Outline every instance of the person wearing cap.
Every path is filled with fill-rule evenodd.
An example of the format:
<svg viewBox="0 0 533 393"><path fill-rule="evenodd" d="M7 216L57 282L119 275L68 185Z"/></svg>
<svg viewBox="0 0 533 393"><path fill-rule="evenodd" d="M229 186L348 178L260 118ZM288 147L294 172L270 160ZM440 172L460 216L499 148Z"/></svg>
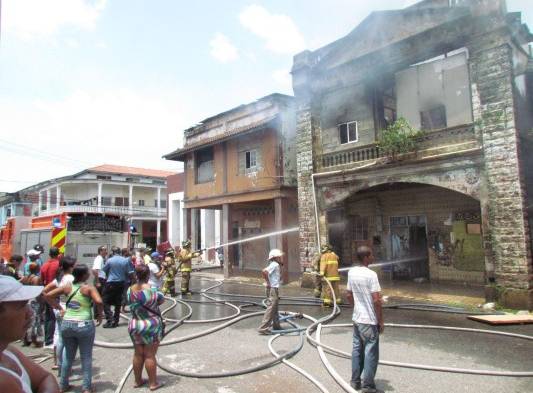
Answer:
<svg viewBox="0 0 533 393"><path fill-rule="evenodd" d="M42 261L41 256L42 252L33 248L26 253L28 259L24 265L23 270L24 276L26 276L30 275L30 265L31 263L35 263L37 264L39 268L39 272L42 265ZM39 246L40 245L36 245L35 247Z"/></svg>
<svg viewBox="0 0 533 393"><path fill-rule="evenodd" d="M163 294L172 296L176 296L175 283L175 277L178 271L178 267L176 261L175 254L173 249L166 250L166 255L162 266L165 272L165 276L163 282L162 290Z"/></svg>
<svg viewBox="0 0 533 393"><path fill-rule="evenodd" d="M31 360L18 350L10 345L24 336L26 330L31 324L32 311L28 306L28 301L40 295L43 286L24 286L12 277L0 276L0 326L3 326L0 330L0 392L17 392L30 393L34 392L45 393L59 393L59 387L53 375Z"/></svg>
<svg viewBox="0 0 533 393"><path fill-rule="evenodd" d="M158 251L151 253L151 261L147 265L149 272L149 278L148 283L151 287L155 289L160 290L162 283L162 277L165 273L164 265L160 267L161 263L160 264L161 257Z"/></svg>
<svg viewBox="0 0 533 393"><path fill-rule="evenodd" d="M272 329L277 330L281 330L278 313L279 297L279 287L280 283L283 252L278 249L272 249L269 253L269 264L266 268L262 270L262 275L266 283L267 293L268 294L270 303L266 310L261 324L258 330L260 334L271 334Z"/></svg>
<svg viewBox="0 0 533 393"><path fill-rule="evenodd" d="M35 347L42 347L44 341L43 316L42 309L43 311L43 301L41 296L40 296L30 301L30 306L33 311L31 326L27 330L23 340L23 345L28 346L33 343ZM23 285L41 286L41 281L38 275L39 271L39 267L38 263L33 262L27 265L29 265L30 274L23 277L20 281Z"/></svg>

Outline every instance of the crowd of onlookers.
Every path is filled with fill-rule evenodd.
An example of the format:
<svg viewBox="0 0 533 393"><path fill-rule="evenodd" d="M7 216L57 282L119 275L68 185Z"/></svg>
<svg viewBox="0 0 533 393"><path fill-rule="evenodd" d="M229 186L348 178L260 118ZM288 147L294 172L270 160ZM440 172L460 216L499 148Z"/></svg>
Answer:
<svg viewBox="0 0 533 393"><path fill-rule="evenodd" d="M106 246L99 246L91 269L70 256L61 256L57 247L50 248L47 261L43 260L43 246L37 245L26 253L26 259L19 255L12 255L8 262L0 262L0 326L7 326L9 318L15 318L19 322L8 329L0 328L0 391L27 392L62 392L68 390L72 364L79 348L83 378L83 393L92 392L92 355L96 329L105 317L104 329L118 327L122 311L129 314L128 332L134 346L133 367L136 387L147 384L152 391L162 386L157 379L156 351L163 335L164 323L159 308L165 299L160 291L165 270L165 264L160 253L144 249L133 252L128 249L112 248L109 254ZM59 386L51 374L32 362L10 344L22 339L22 345L53 348L54 360L53 369L58 370ZM146 367L148 381L142 379L142 367ZM17 389L9 388L18 385ZM90 284L91 272L93 277Z"/></svg>

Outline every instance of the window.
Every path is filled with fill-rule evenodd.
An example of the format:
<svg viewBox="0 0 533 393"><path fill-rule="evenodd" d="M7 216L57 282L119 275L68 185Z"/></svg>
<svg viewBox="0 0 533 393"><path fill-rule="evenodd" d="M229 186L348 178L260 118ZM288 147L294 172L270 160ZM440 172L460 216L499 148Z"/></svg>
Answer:
<svg viewBox="0 0 533 393"><path fill-rule="evenodd" d="M111 176L107 175L97 175L96 178L100 180L111 180Z"/></svg>
<svg viewBox="0 0 533 393"><path fill-rule="evenodd" d="M343 123L338 125L339 132L340 138L340 143L343 144L355 142L357 142L357 123L358 122L354 121L353 122Z"/></svg>
<svg viewBox="0 0 533 393"><path fill-rule="evenodd" d="M115 197L115 206L129 206L129 198L125 197Z"/></svg>
<svg viewBox="0 0 533 393"><path fill-rule="evenodd" d="M145 201L143 200L138 200L138 206L143 207L145 206Z"/></svg>
<svg viewBox="0 0 533 393"><path fill-rule="evenodd" d="M160 201L160 208L164 208L163 209L167 207L167 201L163 199L161 200Z"/></svg>
<svg viewBox="0 0 533 393"><path fill-rule="evenodd" d="M368 240L368 217L360 217L358 216L354 218L353 225L353 230L354 240L359 241L364 241Z"/></svg>
<svg viewBox="0 0 533 393"><path fill-rule="evenodd" d="M199 183L209 182L214 180L214 151L212 147L211 147L196 151L196 182Z"/></svg>
<svg viewBox="0 0 533 393"><path fill-rule="evenodd" d="M126 177L125 181L126 180L128 182L139 182L140 180L139 178L131 177Z"/></svg>
<svg viewBox="0 0 533 393"><path fill-rule="evenodd" d="M430 130L446 128L447 127L446 120L446 110L445 106L439 106L432 109L425 111L420 111L421 127L424 130Z"/></svg>
<svg viewBox="0 0 533 393"><path fill-rule="evenodd" d="M104 206L111 206L111 197L101 197L101 204Z"/></svg>
<svg viewBox="0 0 533 393"><path fill-rule="evenodd" d="M166 183L165 180L157 180L154 179L152 180L152 184L166 185L164 184Z"/></svg>
<svg viewBox="0 0 533 393"><path fill-rule="evenodd" d="M257 165L257 154L256 150L245 151L245 157L246 163L245 165L246 169L256 169Z"/></svg>

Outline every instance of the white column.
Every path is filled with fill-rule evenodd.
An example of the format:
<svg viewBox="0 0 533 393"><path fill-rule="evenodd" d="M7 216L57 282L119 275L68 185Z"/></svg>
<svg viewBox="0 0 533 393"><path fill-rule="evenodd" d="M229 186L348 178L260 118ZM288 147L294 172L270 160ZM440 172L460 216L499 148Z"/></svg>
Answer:
<svg viewBox="0 0 533 393"><path fill-rule="evenodd" d="M216 246L215 239L215 209L206 209L204 215L202 225L203 229L204 228L202 241L204 244L201 248L207 248ZM208 260L208 255L207 253L203 255L205 255L205 259Z"/></svg>
<svg viewBox="0 0 533 393"><path fill-rule="evenodd" d="M158 219L157 222L156 239L156 245L160 244L161 242L161 220Z"/></svg>
<svg viewBox="0 0 533 393"><path fill-rule="evenodd" d="M49 211L50 211L51 207L51 194L50 189L47 189L46 192L46 210Z"/></svg>
<svg viewBox="0 0 533 393"><path fill-rule="evenodd" d="M61 186L58 184L56 187L56 209L58 212L60 208L61 190Z"/></svg>
<svg viewBox="0 0 533 393"><path fill-rule="evenodd" d="M157 190L157 204L156 204L158 216L161 212L161 208L160 204L161 198L161 187L158 187Z"/></svg>
<svg viewBox="0 0 533 393"><path fill-rule="evenodd" d="M42 200L42 195L41 191L38 191L38 214L39 216L41 212Z"/></svg>
<svg viewBox="0 0 533 393"><path fill-rule="evenodd" d="M103 185L100 181L98 184L98 194L97 192L98 198L98 207L101 207L102 205L102 187Z"/></svg>
<svg viewBox="0 0 533 393"><path fill-rule="evenodd" d="M133 204L133 185L130 184L129 187L129 206L130 214L132 214Z"/></svg>

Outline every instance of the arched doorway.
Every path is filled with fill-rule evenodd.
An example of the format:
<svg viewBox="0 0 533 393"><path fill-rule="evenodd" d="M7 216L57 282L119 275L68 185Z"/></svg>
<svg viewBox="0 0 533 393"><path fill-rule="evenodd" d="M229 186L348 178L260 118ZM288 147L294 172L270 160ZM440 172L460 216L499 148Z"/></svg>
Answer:
<svg viewBox="0 0 533 393"><path fill-rule="evenodd" d="M377 260L383 262L395 262L381 267L378 271L382 278L397 280L425 280L463 282L474 284L484 284L485 259L482 244L480 205L478 200L464 194L445 188L427 184L398 182L383 184L360 190L352 194L334 208L326 211L328 238L341 257L342 265L351 265L355 259L357 247L364 245L370 246L374 251Z"/></svg>

